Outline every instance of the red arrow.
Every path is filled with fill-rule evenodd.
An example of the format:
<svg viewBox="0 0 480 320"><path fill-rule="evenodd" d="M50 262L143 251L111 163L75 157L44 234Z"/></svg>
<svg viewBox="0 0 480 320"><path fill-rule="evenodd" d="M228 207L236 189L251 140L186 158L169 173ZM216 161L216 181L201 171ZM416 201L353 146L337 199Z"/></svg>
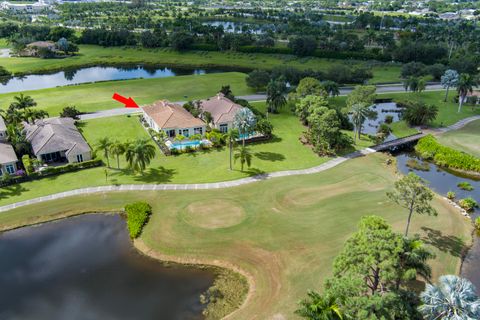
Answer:
<svg viewBox="0 0 480 320"><path fill-rule="evenodd" d="M122 96L116 93L113 93L115 94L111 97L115 100L125 105L126 108L139 108L138 104L130 97L128 98Z"/></svg>

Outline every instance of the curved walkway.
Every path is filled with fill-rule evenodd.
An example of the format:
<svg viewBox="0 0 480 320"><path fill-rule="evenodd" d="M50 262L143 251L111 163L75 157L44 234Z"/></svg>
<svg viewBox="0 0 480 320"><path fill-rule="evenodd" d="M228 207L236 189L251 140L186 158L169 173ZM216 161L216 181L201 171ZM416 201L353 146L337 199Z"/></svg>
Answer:
<svg viewBox="0 0 480 320"><path fill-rule="evenodd" d="M105 192L124 191L145 191L172 190L199 190L218 189L234 187L268 179L297 175L315 174L335 167L348 160L376 152L373 148L367 148L347 155L342 157L338 157L328 161L318 166L306 169L281 171L269 173L261 174L255 176L229 181L212 183L190 184L142 184L120 185L114 185L84 188L54 194L46 196L23 201L0 207L0 212L4 212L16 208L38 203L65 198L72 196ZM480 120L480 115L463 119L451 126L433 131L439 134L460 128L473 121Z"/></svg>

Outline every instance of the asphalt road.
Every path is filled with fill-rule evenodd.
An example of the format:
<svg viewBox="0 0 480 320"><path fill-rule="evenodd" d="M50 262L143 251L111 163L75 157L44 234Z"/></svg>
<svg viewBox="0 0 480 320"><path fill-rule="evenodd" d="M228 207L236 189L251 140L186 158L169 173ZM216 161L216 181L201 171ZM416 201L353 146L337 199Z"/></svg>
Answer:
<svg viewBox="0 0 480 320"><path fill-rule="evenodd" d="M85 114L80 116L80 119L85 120L115 116L121 115L134 114L140 112L140 109L122 108L117 108L108 110L100 111L93 113ZM377 85L377 93L389 93L406 92L402 84L393 84L389 85ZM243 96L237 96L237 98L242 99L249 101L266 101L266 94L258 93L260 94L255 94ZM426 91L436 91L441 90L444 88L439 84L430 84L426 86ZM340 96L344 96L349 94L355 87L341 87L340 90ZM184 104L184 101L180 101L176 103Z"/></svg>

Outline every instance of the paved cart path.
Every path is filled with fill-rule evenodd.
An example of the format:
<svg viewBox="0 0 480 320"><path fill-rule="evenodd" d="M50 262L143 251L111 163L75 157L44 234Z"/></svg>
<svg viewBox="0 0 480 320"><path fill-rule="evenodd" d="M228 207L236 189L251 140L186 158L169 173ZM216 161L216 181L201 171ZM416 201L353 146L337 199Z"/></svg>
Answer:
<svg viewBox="0 0 480 320"><path fill-rule="evenodd" d="M81 120L87 120L91 119L108 117L121 115L134 114L140 112L140 109L122 108L115 108L117 109L112 109L100 111L82 115L80 117ZM377 85L376 88L377 88L376 93L392 93L405 92L404 86L401 84L393 84L389 85ZM257 94L248 95L242 96L237 96L237 98L246 100L251 102L254 101L266 101L266 94L259 93ZM438 84L430 84L426 86L426 91L434 91L443 90L442 86ZM345 96L349 94L355 87L340 87L340 96ZM181 104L185 103L185 101L178 101L177 103Z"/></svg>
<svg viewBox="0 0 480 320"><path fill-rule="evenodd" d="M0 212L3 212L20 207L73 196L106 192L125 191L141 191L148 190L152 191L161 190L203 190L228 188L253 183L259 181L288 176L313 174L328 170L341 164L348 160L376 152L373 146L341 157L334 158L320 165L311 168L296 170L290 170L261 174L255 176L229 181L210 183L188 184L141 184L119 185L114 185L84 188L54 194L46 196L23 201L0 207ZM435 133L440 134L447 131L456 130L475 120L480 120L480 116L474 116L462 120L448 127L436 130Z"/></svg>

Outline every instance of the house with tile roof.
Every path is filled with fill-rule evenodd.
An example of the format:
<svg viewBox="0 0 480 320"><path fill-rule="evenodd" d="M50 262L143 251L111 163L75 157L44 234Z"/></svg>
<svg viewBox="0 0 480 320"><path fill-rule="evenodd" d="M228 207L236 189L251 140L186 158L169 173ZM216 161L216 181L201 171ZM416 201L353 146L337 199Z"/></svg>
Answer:
<svg viewBox="0 0 480 320"><path fill-rule="evenodd" d="M241 105L235 103L229 99L222 93L218 93L217 95L208 99L200 101L199 106L203 114L206 112L210 113L212 120L211 127L219 130L220 132L225 133L229 130L233 128L233 121L236 113L243 108Z"/></svg>
<svg viewBox="0 0 480 320"><path fill-rule="evenodd" d="M13 147L7 141L7 128L3 118L0 115L0 177L6 174L14 174L17 170L17 165L18 159L15 152Z"/></svg>
<svg viewBox="0 0 480 320"><path fill-rule="evenodd" d="M206 124L200 119L195 117L186 110L183 106L164 100L159 100L148 106L142 107L143 117L148 126L157 132L164 131L170 139L178 135L189 137L197 134L204 135L206 131Z"/></svg>
<svg viewBox="0 0 480 320"><path fill-rule="evenodd" d="M76 127L74 119L70 118L52 118L46 119L36 120L34 124L24 123L24 129L27 139L31 144L34 155L40 160L46 163L59 162L64 162L73 163L87 161L92 159L91 151L90 147Z"/></svg>

